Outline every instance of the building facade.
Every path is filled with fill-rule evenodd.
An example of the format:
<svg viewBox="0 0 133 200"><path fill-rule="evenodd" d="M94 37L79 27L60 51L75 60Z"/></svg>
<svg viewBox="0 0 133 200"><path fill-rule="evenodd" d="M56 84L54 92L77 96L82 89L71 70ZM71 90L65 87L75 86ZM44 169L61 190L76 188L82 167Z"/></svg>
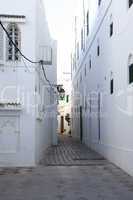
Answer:
<svg viewBox="0 0 133 200"><path fill-rule="evenodd" d="M83 5L79 6L84 9L77 18L75 28L75 45L72 62L72 79L73 83L72 96L72 133L74 137L77 137L90 147L97 151L130 174L133 175L133 171L132 167L133 163L133 142L132 144L133 137L132 132L133 134L133 42L132 44L133 27L131 26L133 18L133 1L129 0L118 1L112 0L91 0L89 1L85 0Z"/></svg>
<svg viewBox="0 0 133 200"><path fill-rule="evenodd" d="M43 6L43 2L40 0L31 0L25 1L11 0L13 1L6 0L2 2L0 10L0 20L11 39L8 38L6 33L0 25L0 103L0 166L4 166L11 167L16 166L20 167L27 166L35 166L42 159L44 151L49 145L57 143L57 107L56 88L50 87L57 84L57 42L51 38ZM22 52L22 54L32 61L37 62L41 60L45 61L44 66L44 72L41 64L28 62L20 53L18 49ZM51 86L46 79L46 77L51 82ZM16 45L15 47L11 41L13 41Z"/></svg>

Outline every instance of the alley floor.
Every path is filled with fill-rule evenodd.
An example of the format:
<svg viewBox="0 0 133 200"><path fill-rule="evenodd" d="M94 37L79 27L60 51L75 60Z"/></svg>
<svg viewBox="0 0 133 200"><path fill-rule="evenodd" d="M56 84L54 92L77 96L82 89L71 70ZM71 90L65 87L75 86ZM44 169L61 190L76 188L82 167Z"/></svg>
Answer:
<svg viewBox="0 0 133 200"><path fill-rule="evenodd" d="M55 147L48 148L40 165L32 170L32 168L26 169L17 168L15 169L0 169L0 200L133 200L133 178L129 176L121 170L115 166L104 159L104 158L73 139L68 137L61 137L60 140L59 145Z"/></svg>

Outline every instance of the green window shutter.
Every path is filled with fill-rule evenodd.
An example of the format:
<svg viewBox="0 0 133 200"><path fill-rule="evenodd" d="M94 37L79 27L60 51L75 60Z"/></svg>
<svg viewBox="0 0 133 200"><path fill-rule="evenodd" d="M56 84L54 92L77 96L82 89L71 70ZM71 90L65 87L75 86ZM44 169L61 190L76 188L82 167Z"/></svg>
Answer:
<svg viewBox="0 0 133 200"><path fill-rule="evenodd" d="M69 95L67 95L66 98L66 103L69 103Z"/></svg>

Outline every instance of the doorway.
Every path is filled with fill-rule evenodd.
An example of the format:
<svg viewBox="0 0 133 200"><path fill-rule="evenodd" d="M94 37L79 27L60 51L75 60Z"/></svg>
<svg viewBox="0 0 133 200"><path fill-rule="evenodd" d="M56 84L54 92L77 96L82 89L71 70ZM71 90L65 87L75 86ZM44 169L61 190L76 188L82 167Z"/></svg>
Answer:
<svg viewBox="0 0 133 200"><path fill-rule="evenodd" d="M100 142L101 138L101 95L99 92L98 97L98 139Z"/></svg>
<svg viewBox="0 0 133 200"><path fill-rule="evenodd" d="M83 113L82 106L80 106L80 138L81 144L83 141Z"/></svg>
<svg viewBox="0 0 133 200"><path fill-rule="evenodd" d="M61 116L61 122L60 127L61 131L60 131L62 135L64 132L64 116Z"/></svg>

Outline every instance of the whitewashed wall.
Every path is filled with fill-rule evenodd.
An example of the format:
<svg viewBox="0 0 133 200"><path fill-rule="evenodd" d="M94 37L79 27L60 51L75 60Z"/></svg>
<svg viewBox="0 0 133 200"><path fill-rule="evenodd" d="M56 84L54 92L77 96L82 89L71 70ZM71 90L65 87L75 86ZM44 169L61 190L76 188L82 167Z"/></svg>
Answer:
<svg viewBox="0 0 133 200"><path fill-rule="evenodd" d="M79 68L77 73L73 73L73 85L75 86L80 77L81 73L83 78L79 85L81 85L75 90L79 91L83 99L88 96L90 101L90 96L92 92L100 92L103 98L101 107L100 124L101 139L98 138L99 134L98 118L96 100L94 101L91 95L91 103L92 113L90 113L90 105L88 101L87 110L85 113L83 101L78 102L76 106L82 105L86 117L83 117L83 136L84 142L102 154L111 161L132 175L133 175L132 163L133 151L132 135L133 129L133 91L132 84L129 86L128 79L128 58L131 53L133 53L133 45L132 41L133 29L131 25L133 18L133 6L128 10L128 0L121 1L117 1L103 0L97 11L97 15L95 19L95 25L90 37L87 40L87 46L86 53L83 53L78 64ZM110 39L109 32L110 18L111 14L114 25L114 34ZM77 124L79 119L74 117L79 114L73 114L74 125L73 126L73 132L76 133L79 128ZM110 82L111 78L114 78L114 94L110 96ZM97 42L98 38L100 42L100 57L97 56ZM91 54L92 68L89 70L89 58ZM84 71L85 63L87 66L87 75L85 78ZM73 98L73 106L75 104Z"/></svg>
<svg viewBox="0 0 133 200"><path fill-rule="evenodd" d="M37 104L42 107L41 108L43 115L39 121L37 118L36 123L36 158L38 162L43 155L44 151L49 145L56 144L57 142L57 103L55 93L54 95L53 92L45 79L41 68L40 68L37 73L36 85L40 84L40 91L41 89L40 95L39 93L41 99L44 98L44 102L42 102L42 106L39 101ZM36 5L37 10L36 15L36 58L39 59L44 59L42 53L41 55L40 49L46 46L52 48L52 65L48 65L44 66L46 73L48 79L50 80L51 84L57 85L57 59L56 61L57 55L56 56L57 50L57 46L56 41L52 40L50 35L43 5L42 1L37 1L37 7ZM52 105L52 104L56 103L55 105ZM56 88L55 86L55 90L56 92ZM44 113L43 111L44 108Z"/></svg>
<svg viewBox="0 0 133 200"><path fill-rule="evenodd" d="M50 103L50 97L49 93L45 93L44 98L44 105L40 105L38 91L38 86L40 89L40 96L42 91L41 89L43 84L46 84L39 65L30 64L26 61L24 65L23 61L14 64L6 62L5 57L0 67L0 95L0 102L3 102L2 95L3 89L7 86L13 86L13 89L7 88L4 94L7 102L15 102L18 100L21 104L21 106L16 106L16 107L0 109L1 126L0 129L0 166L35 166L39 162L43 152L53 141L52 139L56 140L56 130L57 120L55 117L53 121L48 119L46 115L40 116L40 111L42 111L42 108L46 109L46 104ZM18 23L21 31L21 49L24 55L31 59L36 61L40 59L39 50L40 44L52 46L53 50L53 66L49 66L49 78L53 80L56 85L56 53L57 51L56 42L51 39L47 23L45 17L45 13L42 9L42 5L41 1L32 0L26 1L22 1L12 0L12 2L5 0L2 4L0 10L0 14L23 15L26 17L25 21ZM4 26L7 27L7 22L3 21ZM39 72L40 76L37 76ZM39 81L41 77L42 81ZM56 104L55 109L56 111Z"/></svg>

